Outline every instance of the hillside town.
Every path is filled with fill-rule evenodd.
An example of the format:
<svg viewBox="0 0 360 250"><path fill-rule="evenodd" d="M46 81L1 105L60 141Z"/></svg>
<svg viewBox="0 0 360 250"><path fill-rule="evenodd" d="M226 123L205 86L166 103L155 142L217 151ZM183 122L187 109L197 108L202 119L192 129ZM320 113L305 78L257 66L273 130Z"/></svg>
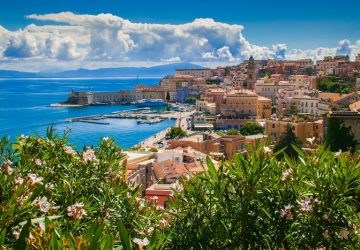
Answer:
<svg viewBox="0 0 360 250"><path fill-rule="evenodd" d="M84 92L74 92L69 94L69 102L80 104L89 104L88 97L79 99L79 95L94 95L91 100L98 102L130 103L145 99L159 99L165 102L180 105L185 103L192 104L189 112L178 112L176 127L183 132L169 137L172 128L150 138L127 152L127 165L128 177L131 182L140 186L147 200L159 199L158 204L164 207L180 177L195 173L206 171L205 159L208 154L216 166L222 159L233 160L236 152L246 153L249 145L255 146L259 144L273 145L283 137L289 127L300 141L304 150L310 150L313 142L323 144L328 132L328 118L340 119L344 126L351 129L356 141L360 143L360 54L355 61L350 61L348 56L327 57L315 64L311 59L293 61L257 60L251 57L240 65L226 67L195 69L178 69L175 74L164 77L157 86L136 86L136 90L111 93L98 93ZM255 131L246 129L250 126L256 127Z"/></svg>

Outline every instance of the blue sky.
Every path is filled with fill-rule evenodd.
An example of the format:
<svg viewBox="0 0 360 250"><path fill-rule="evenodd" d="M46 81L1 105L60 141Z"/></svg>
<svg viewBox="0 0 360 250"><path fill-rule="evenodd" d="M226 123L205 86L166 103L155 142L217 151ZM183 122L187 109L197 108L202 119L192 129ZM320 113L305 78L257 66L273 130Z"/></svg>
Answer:
<svg viewBox="0 0 360 250"><path fill-rule="evenodd" d="M3 68L19 68L24 67L26 59L34 57L40 68L42 60L60 67L67 65L71 67L77 67L81 62L89 67L98 67L133 62L146 62L150 63L173 61L193 61L203 63L234 63L247 57L250 52L261 58L268 57L286 57L291 58L309 56L315 59L324 54L333 54L343 50L356 55L358 51L360 36L360 1L349 0L335 1L314 0L292 1L234 1L220 0L195 1L184 0L180 1L150 0L39 0L26 1L22 0L2 0L0 11L0 24L5 30L0 36L0 44L3 54ZM33 26L30 33L22 34L28 25L35 24L37 33L42 28L51 25L55 25L67 28L75 25L68 18L46 17L42 15L69 12L80 18L84 13L96 17L102 13L109 13L122 20L126 19L133 23L168 24L175 25L191 24L196 18L212 18L216 24L226 24L229 32L237 32L242 38L241 42L229 40L218 41L220 33L214 36L196 32L211 32L213 25L208 22L200 29L189 31L193 39L204 39L206 45L201 45L204 50L198 55L189 56L170 45L177 42L174 36L170 36L154 27L152 32L154 36L164 36L164 48L174 53L164 53L164 58L152 58L152 54L146 51L155 48L142 43L139 39L138 34L144 31L140 28L138 33L131 26L131 32L123 34L122 29L127 29L121 25L117 27L121 34L104 38L104 40L95 39L91 36L94 26L89 27L87 23L76 21L76 26L85 27L90 37L88 43L68 33L51 33L51 52L43 52L42 46L32 47L33 40L41 40L40 35L34 35ZM189 45L188 41L184 41L177 47L193 48L198 50L197 46ZM116 46L120 44L119 50L114 51L105 50L102 46ZM115 52L121 54L121 58L116 58L108 55ZM136 50L146 54L144 58L135 53ZM242 25L243 29L235 31L235 25ZM115 38L114 43L107 43L109 39ZM36 18L26 18L32 14L36 14ZM44 45L49 39L48 35L44 41ZM101 59L106 54L107 60ZM59 47L62 51L55 52ZM227 36L227 32L220 35ZM20 63L18 58L24 59ZM65 61L71 61L70 65ZM185 27L186 33L189 28ZM33 51L24 51L28 49Z"/></svg>

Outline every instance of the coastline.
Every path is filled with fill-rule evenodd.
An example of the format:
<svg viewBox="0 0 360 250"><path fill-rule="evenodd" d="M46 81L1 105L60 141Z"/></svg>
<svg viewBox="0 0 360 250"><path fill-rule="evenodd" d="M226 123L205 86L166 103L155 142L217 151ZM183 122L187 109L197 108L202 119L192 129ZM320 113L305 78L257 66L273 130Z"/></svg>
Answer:
<svg viewBox="0 0 360 250"><path fill-rule="evenodd" d="M159 146L156 144L159 142L165 140L166 133L170 130L170 127L169 127L153 135L138 143L133 146L133 148L154 148L159 149ZM193 111L183 112L178 112L176 113L176 117L173 117L177 120L174 126L179 126L189 134L190 131L191 133L191 129L187 129L187 118L191 116L194 112L196 112L194 109Z"/></svg>

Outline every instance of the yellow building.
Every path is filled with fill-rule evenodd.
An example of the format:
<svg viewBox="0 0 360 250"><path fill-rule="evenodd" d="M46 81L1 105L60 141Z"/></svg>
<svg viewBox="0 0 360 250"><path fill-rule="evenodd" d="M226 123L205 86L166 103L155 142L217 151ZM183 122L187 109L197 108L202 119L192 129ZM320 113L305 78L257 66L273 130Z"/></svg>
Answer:
<svg viewBox="0 0 360 250"><path fill-rule="evenodd" d="M287 130L287 126L291 126L295 135L302 141L305 142L308 137L315 137L320 143L323 139L323 120L311 121L304 121L300 122L300 121L277 120L267 120L265 127L265 133L269 136L274 140L279 139Z"/></svg>
<svg viewBox="0 0 360 250"><path fill-rule="evenodd" d="M260 96L258 96L257 103L258 103L257 108L258 109L257 113L257 117L260 119L266 119L271 117L271 100L268 98Z"/></svg>
<svg viewBox="0 0 360 250"><path fill-rule="evenodd" d="M231 117L236 118L247 117L251 116L256 117L258 113L258 96L254 92L246 90L232 90L227 92L222 101L220 108L220 114L224 117Z"/></svg>

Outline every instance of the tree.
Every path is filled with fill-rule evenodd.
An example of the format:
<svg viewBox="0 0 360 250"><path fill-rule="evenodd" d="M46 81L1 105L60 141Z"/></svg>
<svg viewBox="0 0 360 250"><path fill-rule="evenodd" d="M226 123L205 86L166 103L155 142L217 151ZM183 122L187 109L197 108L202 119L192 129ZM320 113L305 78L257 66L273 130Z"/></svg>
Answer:
<svg viewBox="0 0 360 250"><path fill-rule="evenodd" d="M187 136L186 131L183 130L179 127L173 127L166 133L166 137L172 139Z"/></svg>
<svg viewBox="0 0 360 250"><path fill-rule="evenodd" d="M197 99L194 97L188 97L186 100L187 103L195 104Z"/></svg>
<svg viewBox="0 0 360 250"><path fill-rule="evenodd" d="M291 146L293 145L301 149L302 143L300 140L294 133L291 126L289 125L287 128L287 129L286 133L283 134L279 140L275 145L274 150L274 152L277 152L282 149L285 148L284 153L286 153L289 157L293 158L297 158L298 154L297 151Z"/></svg>
<svg viewBox="0 0 360 250"><path fill-rule="evenodd" d="M234 128L231 128L227 130L226 135L232 135L239 136L240 134L238 130Z"/></svg>
<svg viewBox="0 0 360 250"><path fill-rule="evenodd" d="M297 115L299 113L299 109L298 108L295 104L291 104L290 106L289 113L291 115Z"/></svg>
<svg viewBox="0 0 360 250"><path fill-rule="evenodd" d="M248 122L243 126L241 127L240 132L243 135L253 135L260 134L264 132L264 129L259 123L255 122Z"/></svg>
<svg viewBox="0 0 360 250"><path fill-rule="evenodd" d="M345 126L343 121L339 118L335 117L328 117L327 120L328 125L327 128L327 132L325 140L327 145L330 146L330 150L335 151L344 150L348 150L350 147L353 152L358 143L355 139L350 127Z"/></svg>

